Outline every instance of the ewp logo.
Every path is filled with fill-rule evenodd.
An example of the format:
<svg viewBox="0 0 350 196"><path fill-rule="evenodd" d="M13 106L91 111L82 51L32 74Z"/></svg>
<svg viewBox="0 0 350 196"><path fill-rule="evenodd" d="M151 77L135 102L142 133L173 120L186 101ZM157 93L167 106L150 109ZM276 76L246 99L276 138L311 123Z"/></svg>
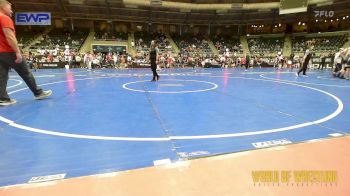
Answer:
<svg viewBox="0 0 350 196"><path fill-rule="evenodd" d="M44 12L36 13L25 13L21 12L23 13L16 13L16 17L15 21L16 25L51 25L51 13Z"/></svg>

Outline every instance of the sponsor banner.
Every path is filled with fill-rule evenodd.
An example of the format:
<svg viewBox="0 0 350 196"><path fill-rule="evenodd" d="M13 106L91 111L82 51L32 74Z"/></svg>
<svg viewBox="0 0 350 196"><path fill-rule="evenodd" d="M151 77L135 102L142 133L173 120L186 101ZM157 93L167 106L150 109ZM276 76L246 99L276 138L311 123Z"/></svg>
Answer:
<svg viewBox="0 0 350 196"><path fill-rule="evenodd" d="M66 174L64 173L62 174L51 175L45 176L41 176L33 177L27 182L30 183L46 182L48 181L59 180L60 180L65 178Z"/></svg>
<svg viewBox="0 0 350 196"><path fill-rule="evenodd" d="M278 139L276 140L264 141L252 143L252 145L256 148L264 148L268 147L281 145L293 143L289 140L285 139Z"/></svg>
<svg viewBox="0 0 350 196"><path fill-rule="evenodd" d="M18 25L51 25L51 13L47 12L17 12L15 15L15 24Z"/></svg>

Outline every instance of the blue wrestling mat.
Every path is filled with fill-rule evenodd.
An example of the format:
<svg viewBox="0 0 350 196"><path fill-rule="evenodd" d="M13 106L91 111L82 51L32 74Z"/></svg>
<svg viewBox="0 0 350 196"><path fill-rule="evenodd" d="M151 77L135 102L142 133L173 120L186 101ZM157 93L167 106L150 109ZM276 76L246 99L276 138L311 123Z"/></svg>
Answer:
<svg viewBox="0 0 350 196"><path fill-rule="evenodd" d="M332 78L330 71L310 71L308 77L296 77L294 72L286 70L281 71L265 68L246 71L239 69L174 69L160 71L160 82L150 82L152 70L144 69L112 70L107 69L91 71L81 69L65 70L39 70L34 73L38 84L44 88L53 90L53 96L48 99L36 101L26 85L16 73L11 72L7 90L12 98L18 100L16 105L0 108L0 186L28 183L33 177L63 174L67 178L140 168L194 158L320 139L345 135L350 132L350 81Z"/></svg>

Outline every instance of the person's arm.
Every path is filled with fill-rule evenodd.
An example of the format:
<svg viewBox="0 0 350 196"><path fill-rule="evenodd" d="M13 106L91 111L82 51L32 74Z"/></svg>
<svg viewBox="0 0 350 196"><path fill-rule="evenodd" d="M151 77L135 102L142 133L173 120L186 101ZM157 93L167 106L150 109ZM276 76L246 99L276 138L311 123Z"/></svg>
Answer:
<svg viewBox="0 0 350 196"><path fill-rule="evenodd" d="M9 28L3 28L4 36L5 34L6 39L13 50L15 50L16 56L16 58L15 63L19 63L22 62L22 58L23 58L21 54L21 52L18 46L18 44L15 34L13 30Z"/></svg>

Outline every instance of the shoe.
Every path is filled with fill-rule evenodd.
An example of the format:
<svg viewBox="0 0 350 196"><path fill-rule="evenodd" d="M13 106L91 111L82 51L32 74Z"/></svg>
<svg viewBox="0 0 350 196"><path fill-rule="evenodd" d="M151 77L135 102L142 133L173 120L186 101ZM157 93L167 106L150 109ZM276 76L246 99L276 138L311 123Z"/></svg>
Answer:
<svg viewBox="0 0 350 196"><path fill-rule="evenodd" d="M10 100L0 100L0 106L7 106L15 104L17 101L13 99L8 99Z"/></svg>
<svg viewBox="0 0 350 196"><path fill-rule="evenodd" d="M154 77L151 81L151 82L155 82L156 80Z"/></svg>
<svg viewBox="0 0 350 196"><path fill-rule="evenodd" d="M301 75L304 77L309 77L305 74Z"/></svg>
<svg viewBox="0 0 350 196"><path fill-rule="evenodd" d="M300 75L298 73L294 73L296 74L294 75L298 77Z"/></svg>
<svg viewBox="0 0 350 196"><path fill-rule="evenodd" d="M159 81L160 77L159 75L158 75L156 80Z"/></svg>
<svg viewBox="0 0 350 196"><path fill-rule="evenodd" d="M46 90L48 91L44 91L40 94L35 96L35 99L39 100L44 99L52 95L52 91L50 90Z"/></svg>

